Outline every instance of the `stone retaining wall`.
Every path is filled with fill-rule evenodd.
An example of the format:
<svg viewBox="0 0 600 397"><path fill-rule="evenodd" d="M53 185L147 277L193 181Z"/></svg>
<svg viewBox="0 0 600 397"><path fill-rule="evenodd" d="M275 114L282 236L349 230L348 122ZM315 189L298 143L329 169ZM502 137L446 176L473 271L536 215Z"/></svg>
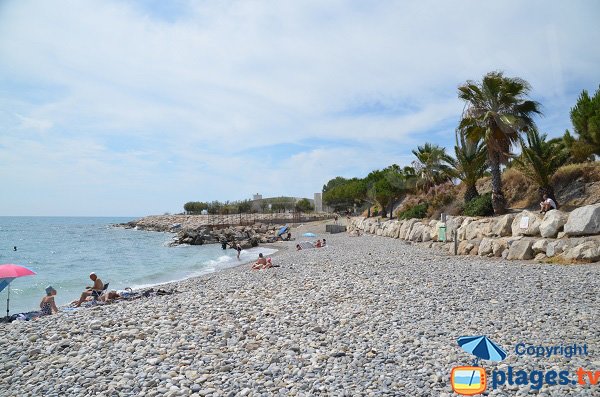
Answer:
<svg viewBox="0 0 600 397"><path fill-rule="evenodd" d="M600 260L600 203L581 207L569 213L556 210L549 211L545 214L529 211L490 218L479 218L460 216L448 216L446 223L446 232L447 242L440 242L438 236L440 221L415 219L382 221L376 218L352 218L347 231L353 234L361 232L387 237L391 237L445 250L454 255L454 244L453 239L456 234L459 255L474 255L525 260L530 259L543 260L554 257L557 261L574 262L594 262Z"/></svg>

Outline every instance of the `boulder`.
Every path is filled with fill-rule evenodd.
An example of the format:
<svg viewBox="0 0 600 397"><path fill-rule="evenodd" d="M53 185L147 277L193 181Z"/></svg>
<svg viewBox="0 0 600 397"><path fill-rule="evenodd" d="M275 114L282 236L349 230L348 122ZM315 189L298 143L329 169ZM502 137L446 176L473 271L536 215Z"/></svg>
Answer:
<svg viewBox="0 0 600 397"><path fill-rule="evenodd" d="M546 247L546 256L549 257L553 257L562 253L565 247L567 246L567 242L564 240L560 240L556 241L553 241L548 243Z"/></svg>
<svg viewBox="0 0 600 397"><path fill-rule="evenodd" d="M542 240L538 240L533 243L532 247L534 254L544 253L545 254L549 242L545 239L540 239Z"/></svg>
<svg viewBox="0 0 600 397"><path fill-rule="evenodd" d="M490 235L493 220L489 219L482 219L469 222L466 226L464 238L470 240L481 238Z"/></svg>
<svg viewBox="0 0 600 397"><path fill-rule="evenodd" d="M467 226L476 219L468 217L466 218L465 218L460 226L457 230L457 237L459 241L466 240L466 236Z"/></svg>
<svg viewBox="0 0 600 397"><path fill-rule="evenodd" d="M454 232L461 226L463 221L466 218L463 216L448 216L446 221L447 231L446 230L447 241L453 241L454 236Z"/></svg>
<svg viewBox="0 0 600 397"><path fill-rule="evenodd" d="M595 262L600 260L600 244L595 241L588 241L567 250L564 254L565 259L572 260L579 260L589 262Z"/></svg>
<svg viewBox="0 0 600 397"><path fill-rule="evenodd" d="M469 255L471 251L475 246L471 242L464 240L460 242L458 248L458 255Z"/></svg>
<svg viewBox="0 0 600 397"><path fill-rule="evenodd" d="M545 254L543 253L539 253L535 256L534 260L538 261L542 261L546 259L547 258Z"/></svg>
<svg viewBox="0 0 600 397"><path fill-rule="evenodd" d="M552 238L556 237L557 233L562 230L563 227L567 221L569 215L559 210L551 210L546 213L539 227L541 236L547 238Z"/></svg>
<svg viewBox="0 0 600 397"><path fill-rule="evenodd" d="M535 236L539 235L540 229L540 225L543 219L540 214L530 211L525 210L520 213L516 215L511 225L512 236ZM528 222L526 228L521 228L521 222L524 217L528 217Z"/></svg>
<svg viewBox="0 0 600 397"><path fill-rule="evenodd" d="M409 219L404 222L401 227L399 234L399 238L402 239L406 240L407 239L411 229L414 224L418 222L418 220L416 219Z"/></svg>
<svg viewBox="0 0 600 397"><path fill-rule="evenodd" d="M479 256L486 256L492 253L493 251L493 239L489 238L483 238L479 246L478 253Z"/></svg>
<svg viewBox="0 0 600 397"><path fill-rule="evenodd" d="M436 220L432 220L429 224L430 228L431 228L430 235L431 240L436 241L440 240L439 239L439 232L438 225L442 223Z"/></svg>
<svg viewBox="0 0 600 397"><path fill-rule="evenodd" d="M529 239L524 239L515 241L510 245L508 254L507 259L510 260L528 260L534 258L534 253L532 247L533 241Z"/></svg>
<svg viewBox="0 0 600 397"><path fill-rule="evenodd" d="M492 243L492 252L495 257L501 257L503 253L507 248L507 245L506 240L502 239L494 239Z"/></svg>
<svg viewBox="0 0 600 397"><path fill-rule="evenodd" d="M417 221L412 227L408 236L407 240L414 242L425 242L431 240L430 234L430 230L429 226Z"/></svg>
<svg viewBox="0 0 600 397"><path fill-rule="evenodd" d="M568 219L564 227L565 233L569 236L600 234L600 202L599 204L589 205L575 209L569 214Z"/></svg>
<svg viewBox="0 0 600 397"><path fill-rule="evenodd" d="M508 236L512 235L512 223L515 217L515 214L506 214L497 219L495 223L492 226L491 232L493 236L501 237Z"/></svg>

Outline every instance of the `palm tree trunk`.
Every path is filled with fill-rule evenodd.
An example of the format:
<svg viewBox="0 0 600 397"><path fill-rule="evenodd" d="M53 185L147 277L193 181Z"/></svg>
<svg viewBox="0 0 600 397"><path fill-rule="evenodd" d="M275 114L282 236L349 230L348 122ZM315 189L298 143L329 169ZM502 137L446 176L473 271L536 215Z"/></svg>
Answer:
<svg viewBox="0 0 600 397"><path fill-rule="evenodd" d="M506 213L506 201L502 191L502 184L500 166L500 157L498 152L492 152L489 157L490 163L490 167L492 179L492 203L495 215L501 215Z"/></svg>
<svg viewBox="0 0 600 397"><path fill-rule="evenodd" d="M467 185L466 192L465 190L464 197L464 202L465 204L470 201L479 196L479 194L476 188L476 185Z"/></svg>

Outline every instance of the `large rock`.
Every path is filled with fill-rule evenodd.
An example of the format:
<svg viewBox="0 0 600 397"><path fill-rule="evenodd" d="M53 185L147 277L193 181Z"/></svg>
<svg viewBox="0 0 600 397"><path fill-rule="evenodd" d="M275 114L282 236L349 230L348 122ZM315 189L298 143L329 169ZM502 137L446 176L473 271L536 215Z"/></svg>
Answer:
<svg viewBox="0 0 600 397"><path fill-rule="evenodd" d="M536 255L540 253L546 254L546 251L549 241L545 239L543 239L535 241L532 247L533 250Z"/></svg>
<svg viewBox="0 0 600 397"><path fill-rule="evenodd" d="M420 222L416 222L411 229L407 239L413 242L425 242L431 240L430 233L430 227L427 225Z"/></svg>
<svg viewBox="0 0 600 397"><path fill-rule="evenodd" d="M469 241L464 240L460 242L458 246L458 255L469 255L471 252L475 247L473 243Z"/></svg>
<svg viewBox="0 0 600 397"><path fill-rule="evenodd" d="M483 238L480 243L478 250L478 255L481 256L486 256L492 253L493 251L493 242L494 240L490 238Z"/></svg>
<svg viewBox="0 0 600 397"><path fill-rule="evenodd" d="M539 235L542 219L541 214L526 210L516 215L513 221L511 226L512 232L512 236L535 236ZM521 222L524 217L528 217L529 219L526 228L521 228Z"/></svg>
<svg viewBox="0 0 600 397"><path fill-rule="evenodd" d="M556 237L557 233L562 230L563 227L567 221L569 215L559 210L551 210L546 213L539 227L541 236L547 238L552 238Z"/></svg>
<svg viewBox="0 0 600 397"><path fill-rule="evenodd" d="M448 216L446 222L447 229L446 231L447 241L453 241L454 236L454 232L461 226L463 221L466 218L463 216Z"/></svg>
<svg viewBox="0 0 600 397"><path fill-rule="evenodd" d="M589 241L578 245L568 250L564 253L564 257L569 260L579 260L589 262L594 262L600 260L600 244L596 241Z"/></svg>
<svg viewBox="0 0 600 397"><path fill-rule="evenodd" d="M564 240L560 240L556 241L552 241L547 244L546 249L546 256L549 257L553 257L557 255L561 254L568 245L566 241Z"/></svg>
<svg viewBox="0 0 600 397"><path fill-rule="evenodd" d="M508 249L507 248L507 243L505 239L494 239L492 243L492 252L495 257L501 257L503 252Z"/></svg>
<svg viewBox="0 0 600 397"><path fill-rule="evenodd" d="M475 221L475 218L472 218L468 217L463 219L463 221L461 225L457 230L457 237L459 241L466 240L466 234L468 225L474 221Z"/></svg>
<svg viewBox="0 0 600 397"><path fill-rule="evenodd" d="M528 260L534 258L534 253L532 247L534 241L527 239L523 239L521 240L515 241L510 245L508 254L507 259L510 260Z"/></svg>
<svg viewBox="0 0 600 397"><path fill-rule="evenodd" d="M418 222L418 220L416 219L409 219L402 224L399 234L399 238L402 239L406 240L414 224Z"/></svg>
<svg viewBox="0 0 600 397"><path fill-rule="evenodd" d="M491 230L493 223L493 219L480 219L471 222L466 225L465 234L465 239L467 240L480 239L487 236L491 235Z"/></svg>
<svg viewBox="0 0 600 397"><path fill-rule="evenodd" d="M569 214L567 222L564 226L564 230L567 235L572 236L585 235L600 234L600 204L595 204L593 205L589 205L582 207L576 209Z"/></svg>
<svg viewBox="0 0 600 397"><path fill-rule="evenodd" d="M515 217L515 214L506 214L497 219L497 220L493 225L491 231L492 235L497 237L512 236L512 223Z"/></svg>

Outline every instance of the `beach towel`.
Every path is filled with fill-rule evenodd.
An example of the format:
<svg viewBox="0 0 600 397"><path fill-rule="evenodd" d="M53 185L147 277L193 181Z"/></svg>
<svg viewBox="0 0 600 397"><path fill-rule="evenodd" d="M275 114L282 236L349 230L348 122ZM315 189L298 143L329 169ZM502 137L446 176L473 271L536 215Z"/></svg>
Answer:
<svg viewBox="0 0 600 397"><path fill-rule="evenodd" d="M312 242L305 241L303 242L298 243L302 249L310 249L315 248L315 247Z"/></svg>

